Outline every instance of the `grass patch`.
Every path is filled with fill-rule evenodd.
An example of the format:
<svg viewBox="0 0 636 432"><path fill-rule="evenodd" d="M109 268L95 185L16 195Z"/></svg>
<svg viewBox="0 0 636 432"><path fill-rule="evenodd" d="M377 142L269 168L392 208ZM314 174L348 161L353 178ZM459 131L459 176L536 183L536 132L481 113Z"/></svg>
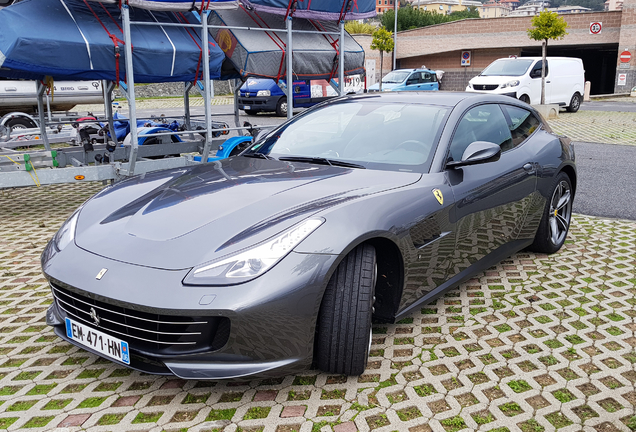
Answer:
<svg viewBox="0 0 636 432"><path fill-rule="evenodd" d="M247 412L243 418L244 420L259 419L266 418L271 410L271 407L251 407L253 408L249 408Z"/></svg>
<svg viewBox="0 0 636 432"><path fill-rule="evenodd" d="M140 412L135 418L132 422L133 424L146 423L156 423L163 414L163 412L148 413L144 413Z"/></svg>
<svg viewBox="0 0 636 432"><path fill-rule="evenodd" d="M96 407L100 405L105 401L107 397L91 397L84 400L79 404L77 408L92 408Z"/></svg>
<svg viewBox="0 0 636 432"><path fill-rule="evenodd" d="M455 417L442 420L440 422L445 429L450 432L455 432L465 428L466 426L465 421L459 416L455 416Z"/></svg>
<svg viewBox="0 0 636 432"><path fill-rule="evenodd" d="M235 414L236 410L234 407L230 409L218 410L212 409L208 415L206 419L206 421L224 420L231 420Z"/></svg>
<svg viewBox="0 0 636 432"><path fill-rule="evenodd" d="M316 381L317 376L313 375L315 376L296 376L293 381L292 385L314 385Z"/></svg>
<svg viewBox="0 0 636 432"><path fill-rule="evenodd" d="M46 426L53 418L54 420L54 416L43 416L39 417L34 417L29 420L23 427L24 428L40 428Z"/></svg>
<svg viewBox="0 0 636 432"><path fill-rule="evenodd" d="M425 397L433 394L437 392L434 387L430 384L422 384L422 385L414 387L415 392L421 397Z"/></svg>
<svg viewBox="0 0 636 432"><path fill-rule="evenodd" d="M79 374L77 378L80 379L94 378L98 378L104 371L106 369L86 369Z"/></svg>
<svg viewBox="0 0 636 432"><path fill-rule="evenodd" d="M565 389L561 389L553 392L553 396L562 403L566 403L576 399L576 398L569 390Z"/></svg>
<svg viewBox="0 0 636 432"><path fill-rule="evenodd" d="M508 382L508 386L516 393L521 393L532 389L532 387L524 380L516 380L518 381L513 380L513 381Z"/></svg>
<svg viewBox="0 0 636 432"><path fill-rule="evenodd" d="M54 399L50 401L42 408L45 410L57 410L62 409L68 405L73 399Z"/></svg>
<svg viewBox="0 0 636 432"><path fill-rule="evenodd" d="M31 400L27 401L19 401L10 406L5 410L9 412L18 411L25 411L31 408L36 402L37 404L37 400Z"/></svg>
<svg viewBox="0 0 636 432"><path fill-rule="evenodd" d="M120 413L122 414L106 414L99 419L97 423L99 425L113 425L117 424L124 418L126 414L124 413Z"/></svg>

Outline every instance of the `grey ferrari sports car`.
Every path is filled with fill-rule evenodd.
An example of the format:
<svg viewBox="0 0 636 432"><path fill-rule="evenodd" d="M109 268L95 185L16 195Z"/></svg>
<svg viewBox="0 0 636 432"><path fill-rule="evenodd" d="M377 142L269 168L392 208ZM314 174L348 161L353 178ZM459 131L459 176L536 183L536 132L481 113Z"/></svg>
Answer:
<svg viewBox="0 0 636 432"><path fill-rule="evenodd" d="M566 240L577 179L573 146L568 138L557 136L533 108L510 97L467 93L405 93L357 95L335 99L308 110L260 137L238 156L215 162L137 176L104 189L81 206L63 225L42 253L42 268L51 285L54 301L47 313L47 322L62 339L119 364L150 373L173 374L186 379L216 379L279 375L314 366L329 373L356 375L366 370L372 320L383 322L399 320L476 273L525 248L544 253L558 252Z"/></svg>

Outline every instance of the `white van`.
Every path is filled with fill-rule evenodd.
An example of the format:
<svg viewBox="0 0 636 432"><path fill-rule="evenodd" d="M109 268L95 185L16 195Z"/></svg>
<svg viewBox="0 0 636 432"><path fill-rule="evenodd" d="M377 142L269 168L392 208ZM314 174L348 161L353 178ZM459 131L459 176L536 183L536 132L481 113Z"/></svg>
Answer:
<svg viewBox="0 0 636 432"><path fill-rule="evenodd" d="M542 57L520 57L518 58L504 58L496 60L483 70L481 74L471 79L466 89L467 92L479 92L509 95L530 104L540 104L541 98L541 79ZM546 65L545 104L558 104L571 112L577 112L583 99L584 89L584 72L582 60L578 58L558 57L547 57Z"/></svg>

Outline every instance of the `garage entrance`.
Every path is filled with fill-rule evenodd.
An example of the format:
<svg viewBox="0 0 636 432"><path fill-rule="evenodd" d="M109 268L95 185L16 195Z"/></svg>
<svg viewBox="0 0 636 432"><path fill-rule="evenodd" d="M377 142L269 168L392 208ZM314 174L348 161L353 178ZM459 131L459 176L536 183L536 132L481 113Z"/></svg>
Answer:
<svg viewBox="0 0 636 432"><path fill-rule="evenodd" d="M616 61L618 54L618 44L596 45L589 47L567 46L550 46L548 43L548 56L561 57L576 57L582 59L585 71L585 80L591 82L591 95L611 94L614 93L614 83L616 75ZM534 48L522 48L521 56L541 56L541 47Z"/></svg>

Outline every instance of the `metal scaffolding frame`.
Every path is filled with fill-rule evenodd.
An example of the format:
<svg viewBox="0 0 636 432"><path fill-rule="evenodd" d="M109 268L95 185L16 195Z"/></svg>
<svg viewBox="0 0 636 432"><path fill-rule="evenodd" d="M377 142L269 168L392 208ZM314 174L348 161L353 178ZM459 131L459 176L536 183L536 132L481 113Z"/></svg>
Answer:
<svg viewBox="0 0 636 432"><path fill-rule="evenodd" d="M14 163L11 170L0 169L0 189L4 188L83 181L116 181L135 175L161 169L181 167L198 163L191 155L164 159L148 160L144 158L170 154L200 152L202 161L207 161L214 143L222 144L223 140L213 139L213 131L219 132L219 128L213 128L211 100L214 96L210 70L208 49L202 49L203 79L195 83L186 83L184 88L185 124L188 130L178 133L163 133L145 134L144 137L158 137L177 134L189 135L194 140L189 101L189 91L196 87L204 98L205 112L205 134L202 141L157 144L150 146L139 146L139 132L137 126L137 113L131 33L131 26L173 26L200 29L203 48L208 46L210 28L219 28L233 30L274 31L287 33L286 59L287 63L287 119L293 118L293 33L306 33L339 35L338 78L338 95L344 95L344 34L344 20L339 21L339 33L307 30L293 30L293 18L291 14L287 17L285 29L209 25L208 20L210 10L201 11L199 24L183 23L139 22L131 21L129 4L125 3L121 6L125 54L126 82L119 82L120 89L128 101L131 144L127 147L119 147L118 143L95 146L88 150L80 146L67 149L52 150L48 139L44 105L46 88L41 82L37 82L38 107L40 134L45 150L26 153L0 147L0 164L4 156ZM106 80L103 84L105 110L110 136L115 137L112 106L115 83ZM234 85L235 127L222 129L226 131L236 130L240 133L248 128L240 127L237 100L240 85ZM109 146L116 146L107 163L92 163L94 157ZM52 168L36 171L37 166Z"/></svg>

